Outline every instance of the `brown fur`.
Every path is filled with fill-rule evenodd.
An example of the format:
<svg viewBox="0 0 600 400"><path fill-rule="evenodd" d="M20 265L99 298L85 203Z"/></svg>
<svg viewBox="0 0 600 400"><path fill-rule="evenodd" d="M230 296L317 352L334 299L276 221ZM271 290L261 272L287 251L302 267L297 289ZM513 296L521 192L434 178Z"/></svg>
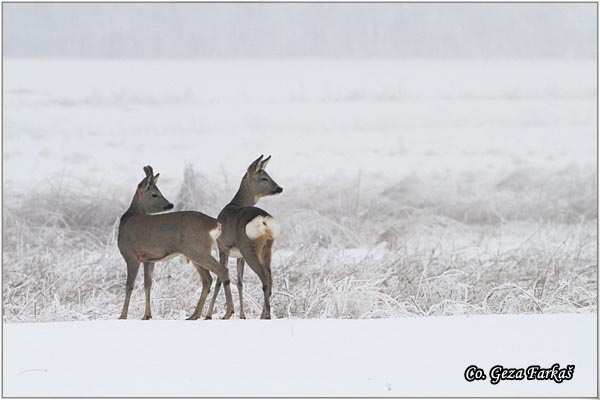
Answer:
<svg viewBox="0 0 600 400"><path fill-rule="evenodd" d="M283 190L264 170L270 158L263 160L261 156L251 164L243 178L238 191L230 203L223 208L218 217L223 229L222 235L217 239L221 265L227 267L230 253L233 248L238 248L242 256L238 261L238 280L237 285L240 298L240 317L245 318L243 303L243 279L244 261L256 273L261 281L264 295L264 304L261 319L271 319L270 298L272 293L271 254L274 238L269 229L262 237L251 239L246 235L246 225L258 216L271 216L267 212L254 206L259 198L279 193ZM215 301L219 291L221 282L218 278L208 312L207 319L212 316Z"/></svg>
<svg viewBox="0 0 600 400"><path fill-rule="evenodd" d="M229 283L229 272L210 254L214 241L209 232L220 227L220 223L217 220L199 212L189 211L150 215L172 206L156 188L151 167L145 167L147 176L140 184L129 209L121 218L118 239L118 247L127 265L126 297L120 318L126 320L131 295L140 264L144 263L144 284L146 299L146 306L143 319L151 319L150 296L154 263L173 256L182 255L192 261L199 274L203 284L202 292L194 313L187 319L197 319L200 315L212 282L209 271L215 273L225 284L227 311L225 318L229 318L234 312Z"/></svg>

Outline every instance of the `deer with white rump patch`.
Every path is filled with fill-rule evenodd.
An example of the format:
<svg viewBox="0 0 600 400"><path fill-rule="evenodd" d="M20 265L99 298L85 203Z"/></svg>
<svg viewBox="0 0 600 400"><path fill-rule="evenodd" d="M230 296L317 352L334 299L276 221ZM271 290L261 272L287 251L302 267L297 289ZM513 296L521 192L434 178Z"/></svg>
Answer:
<svg viewBox="0 0 600 400"><path fill-rule="evenodd" d="M143 320L151 319L150 296L154 263L182 255L191 260L199 274L202 282L202 291L196 309L188 319L197 319L200 315L212 283L212 278L209 271L215 273L220 280L224 282L227 305L227 311L224 318L228 320L234 311L227 268L223 267L211 254L211 250L221 232L221 224L215 219L199 212L185 211L160 214L173 208L173 204L164 198L156 185L160 174L154 175L151 167L147 165L144 169L146 176L139 184L129 208L121 217L118 238L118 247L127 265L126 295L120 319L126 319L130 300L140 263L144 263L145 311Z"/></svg>
<svg viewBox="0 0 600 400"><path fill-rule="evenodd" d="M260 198L281 193L283 189L268 175L265 169L271 157L264 159L262 155L248 167L242 180L238 191L230 203L225 206L218 216L218 220L222 225L222 233L217 240L219 248L220 263L227 268L229 256L237 258L237 270L238 276L237 283L240 305L240 318L245 319L245 314L243 304L243 284L244 262L247 262L250 267L258 276L261 281L264 295L264 304L261 319L271 319L270 298L273 284L271 272L271 256L272 246L279 230L279 224L272 216L265 211L254 206ZM210 319L212 315L215 301L222 281L218 278L206 318Z"/></svg>

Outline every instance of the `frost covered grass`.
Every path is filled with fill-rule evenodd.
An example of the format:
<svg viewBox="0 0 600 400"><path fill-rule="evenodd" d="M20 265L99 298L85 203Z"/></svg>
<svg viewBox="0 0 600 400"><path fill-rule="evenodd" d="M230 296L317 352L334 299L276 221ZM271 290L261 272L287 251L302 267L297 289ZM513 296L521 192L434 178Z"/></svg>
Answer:
<svg viewBox="0 0 600 400"><path fill-rule="evenodd" d="M272 304L274 318L374 318L425 315L596 312L597 303L596 175L574 167L556 171L526 167L501 174L450 173L444 176L411 174L384 184L360 175L354 180L325 181L317 185L304 182L279 182L286 188L283 195L263 200L258 204L280 220L283 230L273 252L274 290ZM5 194L3 252L4 322L84 320L117 318L123 301L126 269L115 243L118 218L128 205L133 188L115 188L70 180L56 181L33 191L12 189ZM156 265L152 301L154 319L180 319L190 314L200 294L200 280L195 270L181 258ZM238 181L205 176L189 164L177 191L163 194L181 210L199 210L215 217L236 191ZM262 295L257 277L249 269L245 275L246 315L258 319L262 306ZM143 285L140 270L130 309L130 318L141 318L143 311ZM230 268L233 283L236 279L233 259ZM223 312L224 298L219 296L218 309Z"/></svg>
<svg viewBox="0 0 600 400"><path fill-rule="evenodd" d="M231 199L248 164L262 153L274 155L268 171L285 190L279 197L262 199L258 204L280 220L282 231L273 251L274 290L273 313L275 318L379 318L392 316L509 313L592 312L596 310L597 233L596 228L596 63L592 60L237 60L171 61L5 60L3 223L4 321L51 321L117 318L122 305L126 270L115 243L118 218L128 206L143 165L151 164L161 174L160 189L181 210L199 210L213 216ZM174 319L189 315L200 294L200 278L181 258L157 265L153 290L153 318ZM259 317L263 298L257 278L248 270L245 276L247 316ZM130 310L130 318L141 318L143 306L142 279L139 275ZM229 268L235 284L235 267Z"/></svg>

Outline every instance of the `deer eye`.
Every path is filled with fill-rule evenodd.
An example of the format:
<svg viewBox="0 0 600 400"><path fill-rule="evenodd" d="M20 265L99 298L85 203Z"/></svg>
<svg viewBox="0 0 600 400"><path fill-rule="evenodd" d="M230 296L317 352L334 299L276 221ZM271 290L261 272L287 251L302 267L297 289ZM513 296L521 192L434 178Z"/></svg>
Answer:
<svg viewBox="0 0 600 400"><path fill-rule="evenodd" d="M262 181L266 181L269 179L265 178L261 178Z"/></svg>
<svg viewBox="0 0 600 400"><path fill-rule="evenodd" d="M160 197L156 194L152 194L152 197L156 198Z"/></svg>

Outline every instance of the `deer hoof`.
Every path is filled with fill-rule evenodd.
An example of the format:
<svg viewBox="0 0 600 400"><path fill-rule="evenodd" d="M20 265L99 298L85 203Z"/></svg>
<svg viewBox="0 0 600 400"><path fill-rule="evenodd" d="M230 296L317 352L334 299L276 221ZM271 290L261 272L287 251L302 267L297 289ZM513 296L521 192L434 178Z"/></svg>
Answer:
<svg viewBox="0 0 600 400"><path fill-rule="evenodd" d="M197 320L198 318L198 316L194 315L192 315L185 320Z"/></svg>
<svg viewBox="0 0 600 400"><path fill-rule="evenodd" d="M231 318L232 314L233 316L233 311L231 311L227 313L223 316L223 319L227 319Z"/></svg>
<svg viewBox="0 0 600 400"><path fill-rule="evenodd" d="M207 315L205 318L205 320L212 320L212 316Z"/></svg>
<svg viewBox="0 0 600 400"><path fill-rule="evenodd" d="M246 319L246 316L244 315L240 315L240 317L238 318L242 319Z"/></svg>
<svg viewBox="0 0 600 400"><path fill-rule="evenodd" d="M148 320L152 319L152 316L150 315L146 315L141 319L144 320Z"/></svg>

